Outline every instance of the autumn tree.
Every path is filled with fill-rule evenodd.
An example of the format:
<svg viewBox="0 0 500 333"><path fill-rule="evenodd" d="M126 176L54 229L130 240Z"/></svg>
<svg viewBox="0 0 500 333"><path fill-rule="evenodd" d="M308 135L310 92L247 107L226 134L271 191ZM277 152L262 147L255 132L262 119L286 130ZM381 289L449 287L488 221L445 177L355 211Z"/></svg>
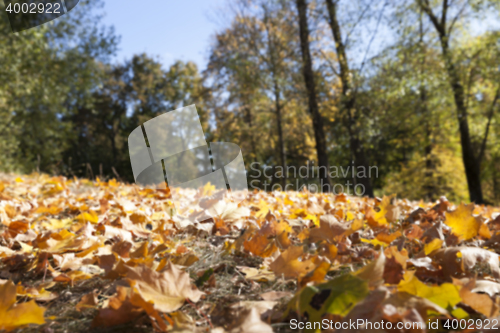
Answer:
<svg viewBox="0 0 500 333"><path fill-rule="evenodd" d="M425 13L428 18L432 23L437 33L440 45L443 62L447 72L449 84L453 94L456 111L459 127L463 161L469 190L470 200L477 203L481 203L484 201L481 183L481 162L484 156L484 151L488 136L490 123L487 124L480 148L475 149L472 137L470 132L469 117L469 110L467 104L467 95L464 87L464 83L461 79L456 55L454 55L450 44L455 33L457 21L463 19L465 10L478 10L475 8L485 5L479 2L460 1L454 2L447 0L440 1L440 10L438 10L427 0L417 0L417 4ZM493 113L497 98L495 98L492 107Z"/></svg>
<svg viewBox="0 0 500 333"><path fill-rule="evenodd" d="M53 173L62 173L63 157L65 151L76 134L69 119L79 106L91 103L92 95L101 78L100 63L108 61L115 50L117 39L113 31L99 23L100 9L104 3L99 1L81 1L79 5L67 15L50 23L16 34L12 34L6 20L0 21L1 38L0 58L3 62L0 71L0 111L3 128L0 134L0 143L4 156L1 163L2 168L27 172L35 170Z"/></svg>
<svg viewBox="0 0 500 333"><path fill-rule="evenodd" d="M300 44L303 61L303 74L308 96L308 107L312 118L316 147L319 171L319 177L322 184L323 191L331 191L331 183L328 172L329 170L329 165L326 147L326 139L324 131L323 119L319 111L316 90L309 40L309 31L306 0L296 0L299 23L300 35Z"/></svg>
<svg viewBox="0 0 500 333"><path fill-rule="evenodd" d="M335 43L339 68L339 77L342 84L341 112L344 123L348 131L351 152L354 160L354 165L356 169L360 168L369 169L369 164L364 147L359 134L362 129L359 119L359 111L356 110L356 89L353 85L352 80L352 74L350 70L344 41L342 37L341 29L338 18L338 0L326 0L326 5L329 19L329 23ZM366 195L373 196L373 189L369 177L360 177L355 180L363 185Z"/></svg>
<svg viewBox="0 0 500 333"><path fill-rule="evenodd" d="M205 101L210 98L206 94L206 90L202 85L202 80L195 63L176 61L166 71L158 61L142 53L121 64L111 65L103 65L102 71L107 74L101 88L94 93L92 103L80 106L70 120L77 134L76 138L70 141L72 147L65 151L65 174L92 177L98 175L102 172L104 176L119 177L124 180L133 181L128 152L127 140L129 135L136 127L149 120L168 111L192 104L196 104L207 134L209 133Z"/></svg>
<svg viewBox="0 0 500 333"><path fill-rule="evenodd" d="M267 173L273 175L272 184L280 184L283 189L287 183L287 174L285 170L289 163L295 166L305 164L307 160L312 159L310 132L310 117L304 112L303 81L300 71L301 64L297 26L293 22L296 16L294 9L290 3L281 1L259 1L236 1L231 9L235 16L229 27L218 33L211 51L210 61L206 73L207 81L213 92L213 114L217 123L214 130L217 139L235 138L240 143L248 164L255 161L260 162L260 166L272 165L275 170Z"/></svg>

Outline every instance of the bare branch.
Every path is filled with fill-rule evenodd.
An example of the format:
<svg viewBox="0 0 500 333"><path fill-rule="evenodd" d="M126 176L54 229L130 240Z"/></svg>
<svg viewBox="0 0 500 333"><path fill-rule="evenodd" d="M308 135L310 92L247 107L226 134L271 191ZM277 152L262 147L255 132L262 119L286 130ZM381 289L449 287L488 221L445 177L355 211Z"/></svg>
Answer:
<svg viewBox="0 0 500 333"><path fill-rule="evenodd" d="M457 14L452 20L452 21L448 30L448 35L451 35L451 33L455 24L460 17L463 13L467 6L468 2L466 1L465 0L464 4Z"/></svg>
<svg viewBox="0 0 500 333"><path fill-rule="evenodd" d="M478 163L482 163L481 162L484 156L486 145L492 118L495 110L495 107L500 96L500 86L499 86L496 91L495 96L491 105L490 108L488 116L488 120L480 150L478 157Z"/></svg>
<svg viewBox="0 0 500 333"><path fill-rule="evenodd" d="M430 7L428 0L417 0L417 1L419 5L422 9L426 13L438 32L442 37L446 36L446 30L444 30L438 19Z"/></svg>
<svg viewBox="0 0 500 333"><path fill-rule="evenodd" d="M323 50L321 48L320 52L322 55L326 60L327 61L330 68L334 74L338 77L340 77L340 75L336 69L332 61L331 60Z"/></svg>
<svg viewBox="0 0 500 333"><path fill-rule="evenodd" d="M349 41L349 39L351 35L354 31L356 27L361 21L363 18L365 14L371 6L372 2L370 0L365 8L360 15L358 19L348 33L347 32L346 38L344 44L347 48Z"/></svg>
<svg viewBox="0 0 500 333"><path fill-rule="evenodd" d="M380 12L377 22L375 30L370 40L367 48L361 65L359 71L361 73L366 62L368 54L374 39L378 32L378 30L382 16L382 15L387 4L387 1L385 1L383 6Z"/></svg>

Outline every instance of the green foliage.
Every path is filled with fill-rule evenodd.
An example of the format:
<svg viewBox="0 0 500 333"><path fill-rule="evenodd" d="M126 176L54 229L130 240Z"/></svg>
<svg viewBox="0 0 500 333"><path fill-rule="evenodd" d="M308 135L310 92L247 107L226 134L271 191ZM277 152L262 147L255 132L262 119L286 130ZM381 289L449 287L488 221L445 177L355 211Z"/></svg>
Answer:
<svg viewBox="0 0 500 333"><path fill-rule="evenodd" d="M114 50L116 42L112 31L91 27L97 19L95 11L99 9L100 2L83 1L70 15L39 27L15 34L10 33L10 28L3 11L0 26L1 35L0 40L0 57L2 61L0 89L0 111L3 130L0 135L0 148L3 152L2 168L8 170L17 169L23 172L31 172L37 167L48 172L57 172L57 166L62 164L62 154L68 147L69 140L74 133L71 122L63 121L74 112L78 104L90 103L91 93L99 83L99 60L105 60Z"/></svg>
<svg viewBox="0 0 500 333"><path fill-rule="evenodd" d="M236 142L241 146L246 163L259 162L261 166L301 166L316 158L316 149L302 71L298 23L293 1L238 0L229 10L231 20L228 25L216 33L211 47L208 68L201 74L194 63L178 61L168 68L146 54L137 55L122 63L110 63L119 41L113 31L100 23L103 1L83 1L68 15L45 25L16 34L11 34L5 14L0 22L0 144L0 170L30 172L37 169L47 173L92 177L99 175L133 181L128 155L127 140L129 133L140 124L162 113L196 103L208 141ZM388 5L384 18L392 30L392 44L366 60L364 68L351 68L356 104L357 119L353 126L362 142L371 166L377 166L379 177L370 179L378 194L397 192L402 197L436 199L443 194L453 201L467 200L467 194L455 101L436 32L431 22L415 1L397 1ZM470 28L476 23L498 13L498 2L457 0L451 3L448 14L453 20L450 52L464 90L472 148L479 160L484 196L487 202L500 202L499 92L500 32L494 28L478 31ZM310 5L311 45L319 106L325 132L330 166L351 166L350 136L340 113L342 92L337 57L323 1L311 1ZM355 53L364 47L359 25L369 29L379 12L361 0L341 2L339 6L349 14L340 18L346 41L348 60L353 63ZM441 15L441 0L428 2L436 14ZM356 181L350 173L335 182ZM280 179L271 179L272 184L280 183ZM468 11L460 12L461 5Z"/></svg>

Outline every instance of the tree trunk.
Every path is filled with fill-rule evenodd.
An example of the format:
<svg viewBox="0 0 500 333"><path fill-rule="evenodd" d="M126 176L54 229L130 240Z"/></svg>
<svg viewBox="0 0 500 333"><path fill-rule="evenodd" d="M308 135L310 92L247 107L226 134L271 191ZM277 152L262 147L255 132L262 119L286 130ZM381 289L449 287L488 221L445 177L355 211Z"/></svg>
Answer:
<svg viewBox="0 0 500 333"><path fill-rule="evenodd" d="M344 44L342 40L340 28L337 17L337 12L336 3L332 0L326 0L327 7L330 20L329 21L335 43L340 70L340 77L342 85L342 100L341 102L343 111L342 115L350 137L350 147L354 162L355 169L363 168L367 173L369 169L369 163L362 143L359 138L359 134L356 128L356 123L357 117L355 107L355 95L352 90L352 86L349 67ZM355 180L357 184L363 185L365 194L373 198L373 189L369 177L363 177Z"/></svg>
<svg viewBox="0 0 500 333"><path fill-rule="evenodd" d="M438 33L441 45L443 58L448 76L449 83L453 93L458 118L463 161L468 185L470 200L478 204L483 203L483 199L480 178L480 158L475 156L471 141L468 120L468 114L465 99L464 89L455 65L449 52L449 32L447 31L446 16L449 4L447 0L443 0L443 7L441 19L437 18L430 7L428 0L418 0L418 4L427 15Z"/></svg>
<svg viewBox="0 0 500 333"><path fill-rule="evenodd" d="M281 165L283 169L283 177L281 177L281 184L284 191L287 181L287 174L286 169L287 165L286 160L286 152L284 142L282 126L282 117L281 112L282 112L280 100L280 92L278 83L275 77L274 87L275 99L275 104L277 121L279 152L280 157L281 161Z"/></svg>
<svg viewBox="0 0 500 333"><path fill-rule="evenodd" d="M440 35L443 56L445 60L450 83L454 97L459 125L463 161L468 185L470 200L478 204L483 203L483 199L480 178L480 168L479 161L474 155L470 135L468 121L468 114L464 99L464 90L459 78L458 73L449 53L448 38L449 37Z"/></svg>
<svg viewBox="0 0 500 333"><path fill-rule="evenodd" d="M331 191L331 184L328 172L329 172L329 167L328 158L326 150L326 140L323 127L323 121L319 111L316 93L309 43L309 31L307 19L307 7L306 0L296 0L299 19L300 39L300 44L303 61L303 74L308 95L308 101L309 111L312 117L315 139L319 170L319 176L322 186L323 193Z"/></svg>
<svg viewBox="0 0 500 333"><path fill-rule="evenodd" d="M276 50L272 34L270 30L266 24L266 29L268 36L268 47L270 63L270 69L272 74L273 86L273 91L275 99L275 109L277 125L278 139L278 153L283 170L283 174L281 178L281 185L284 192L287 182L287 174L286 169L287 165L286 158L286 154L283 131L282 126L282 105L280 101L281 89L280 91L279 79L278 60L276 56ZM266 10L266 22L268 22L267 15L267 7Z"/></svg>
<svg viewBox="0 0 500 333"><path fill-rule="evenodd" d="M424 40L423 17L422 18L423 13L421 11L419 18L419 33L420 37L419 42L419 47L421 54L419 82L420 84L420 106L416 108L420 111L422 121L425 125L425 144L424 153L426 163L424 177L425 175L424 187L426 199L433 202L438 194L436 188L434 176L436 169L436 165L432 155L433 148L432 135L433 134L432 127L432 114L428 107L428 95L424 80L426 60L426 50Z"/></svg>

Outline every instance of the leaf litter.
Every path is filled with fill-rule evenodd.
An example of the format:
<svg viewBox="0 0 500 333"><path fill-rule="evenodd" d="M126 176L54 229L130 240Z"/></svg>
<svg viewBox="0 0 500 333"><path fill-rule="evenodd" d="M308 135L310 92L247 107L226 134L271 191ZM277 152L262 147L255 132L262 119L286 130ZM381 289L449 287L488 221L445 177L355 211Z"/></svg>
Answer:
<svg viewBox="0 0 500 333"><path fill-rule="evenodd" d="M112 180L107 181L51 177L44 175L17 176L2 174L0 180L0 330L44 332L148 332L289 332L289 320L342 322L359 319L397 323L439 321L441 326L446 319L498 319L500 308L499 230L500 208L450 203L443 197L436 203L414 202L392 196L371 199L340 195L299 192L251 192L243 203L236 204L220 195L209 185L196 191L179 190L179 202L173 202L168 190L153 190Z"/></svg>

